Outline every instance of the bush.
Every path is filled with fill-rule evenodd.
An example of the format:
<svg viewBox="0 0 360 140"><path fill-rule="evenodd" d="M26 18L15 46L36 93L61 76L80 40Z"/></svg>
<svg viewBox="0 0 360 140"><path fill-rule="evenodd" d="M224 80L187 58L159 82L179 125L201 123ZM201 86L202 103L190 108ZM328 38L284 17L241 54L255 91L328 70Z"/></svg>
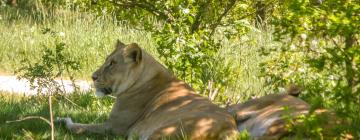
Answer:
<svg viewBox="0 0 360 140"><path fill-rule="evenodd" d="M74 81L73 72L80 70L80 65L78 61L72 60L70 54L64 53L65 43L59 41L55 43L57 44L53 47L44 46L43 54L39 62L32 63L29 59L25 59L20 62L24 65L15 72L19 74L18 78L24 78L30 81L31 88L36 89L38 94L45 94L64 93L65 91L62 84L55 81L56 78L63 78L65 72L73 82L73 86L76 88ZM57 33L47 28L42 31L46 34L51 34L55 38Z"/></svg>
<svg viewBox="0 0 360 140"><path fill-rule="evenodd" d="M358 1L345 1L329 0L318 3L310 1L299 0L285 1L285 12L274 19L275 31L276 40L282 43L281 47L272 48L262 51L270 57L262 66L262 72L268 85L271 85L272 89L277 90L276 87L280 87L292 83L296 83L303 86L305 91L304 98L310 102L315 107L324 107L336 110L339 116L350 121L351 126L338 131L343 131L350 132L354 135L360 136L360 118L358 114L360 101L360 83L359 79L360 75L360 45L359 47L360 19L358 13L360 13L360 6Z"/></svg>

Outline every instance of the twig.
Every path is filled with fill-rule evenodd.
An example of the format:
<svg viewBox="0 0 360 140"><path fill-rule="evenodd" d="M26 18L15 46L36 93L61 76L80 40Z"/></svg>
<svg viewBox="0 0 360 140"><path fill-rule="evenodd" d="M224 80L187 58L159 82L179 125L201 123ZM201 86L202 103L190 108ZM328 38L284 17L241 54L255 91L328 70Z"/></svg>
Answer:
<svg viewBox="0 0 360 140"><path fill-rule="evenodd" d="M52 108L52 99L51 101L52 96L50 94L49 99L49 103L50 117L50 121L47 119L43 117L39 116L30 116L16 120L12 121L6 121L6 123L20 122L23 121L31 119L39 119L44 121L48 124L50 125L51 129L51 140L54 140L55 139L54 134L55 129L54 128Z"/></svg>
<svg viewBox="0 0 360 140"><path fill-rule="evenodd" d="M215 90L214 90L209 94L210 96L210 100L213 101L214 101L217 96L219 92L219 88L215 88Z"/></svg>
<svg viewBox="0 0 360 140"><path fill-rule="evenodd" d="M10 121L6 121L6 123L20 122L23 121L31 119L39 119L44 121L51 126L51 122L45 118L40 116L27 116L27 117L16 120Z"/></svg>
<svg viewBox="0 0 360 140"><path fill-rule="evenodd" d="M64 95L62 95L66 100L77 107L82 109L85 110L85 109L74 102L72 101Z"/></svg>
<svg viewBox="0 0 360 140"><path fill-rule="evenodd" d="M52 140L56 139L54 137L54 125L53 120L52 105L52 98L51 100L52 96L50 94L49 99L49 104L50 118L51 133L51 140Z"/></svg>
<svg viewBox="0 0 360 140"><path fill-rule="evenodd" d="M116 99L116 97L111 95L107 95L110 97L114 99Z"/></svg>
<svg viewBox="0 0 360 140"><path fill-rule="evenodd" d="M250 88L251 87L247 87L243 93L245 93L246 94ZM238 98L235 103L236 104L240 103L241 98Z"/></svg>

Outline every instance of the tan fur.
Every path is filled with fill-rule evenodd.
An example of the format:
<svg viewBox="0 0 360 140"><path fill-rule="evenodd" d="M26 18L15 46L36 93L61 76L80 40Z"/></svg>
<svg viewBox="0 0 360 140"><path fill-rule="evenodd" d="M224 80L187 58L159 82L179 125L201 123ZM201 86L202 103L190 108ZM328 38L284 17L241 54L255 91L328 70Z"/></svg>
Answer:
<svg viewBox="0 0 360 140"><path fill-rule="evenodd" d="M284 119L284 116L289 116L293 118L303 114L307 114L310 108L309 104L300 99L293 96L293 94L297 96L300 92L300 89L291 86L286 94L272 94L268 95L255 99L250 100L245 102L245 103L233 105L228 107L228 111L232 113L235 117L237 122L239 131L247 130L253 138L264 139L277 139L286 134L287 132L285 125L286 125L286 119Z"/></svg>
<svg viewBox="0 0 360 140"><path fill-rule="evenodd" d="M107 121L102 124L81 124L73 123L70 118L61 118L58 120L66 122L68 128L72 131L77 133L86 132L91 132L105 134L107 132L130 137L137 137L143 140L153 140L165 138L176 139L180 139L184 136L190 139L216 140L234 136L237 132L235 120L227 111L213 104L207 99L196 94L190 86L174 77L171 73L151 56L144 51L135 44L126 45L118 41L115 51L107 57L106 61L93 75L94 83L99 95L105 93L106 89L111 88L112 92L116 97L116 101Z"/></svg>
<svg viewBox="0 0 360 140"><path fill-rule="evenodd" d="M310 109L310 105L304 101L296 97L301 93L301 88L297 86L290 85L286 93L278 94L272 94L268 95L255 99L250 100L243 103L232 105L226 108L227 110L234 115L238 126L238 130L241 132L245 130L249 132L252 139L278 139L289 134L288 128L286 126L291 118L293 124L290 125L296 125L300 123L298 120L300 115L305 115L309 114ZM336 117L335 113L326 109L317 109L312 113L328 121L320 125L325 130L321 132L326 136L324 137L334 137L334 132L333 134L332 129L341 124L348 124L347 122Z"/></svg>

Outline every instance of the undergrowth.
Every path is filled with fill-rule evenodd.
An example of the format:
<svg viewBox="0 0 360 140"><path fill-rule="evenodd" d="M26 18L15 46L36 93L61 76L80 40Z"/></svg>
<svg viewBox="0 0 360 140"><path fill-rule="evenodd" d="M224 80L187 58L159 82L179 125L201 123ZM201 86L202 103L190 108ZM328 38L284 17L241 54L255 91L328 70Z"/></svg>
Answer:
<svg viewBox="0 0 360 140"><path fill-rule="evenodd" d="M46 97L32 96L26 96L1 92L0 95L0 105L2 108L0 111L0 139L37 139L35 140L44 139L50 139L51 135L51 131L50 127L46 122L39 119L30 119L17 122L7 122L24 118L30 116L39 116L48 119L49 115L48 101ZM92 93L78 93L64 96L53 96L53 110L55 117L62 116L68 116L73 118L75 122L88 123L103 122L107 117L112 105L114 99L109 97L101 100L97 99ZM123 139L120 137L99 135L95 134L76 135L72 134L61 125L55 123L55 139L75 139L73 140L81 139ZM65 97L73 101L76 101L77 106L68 101Z"/></svg>

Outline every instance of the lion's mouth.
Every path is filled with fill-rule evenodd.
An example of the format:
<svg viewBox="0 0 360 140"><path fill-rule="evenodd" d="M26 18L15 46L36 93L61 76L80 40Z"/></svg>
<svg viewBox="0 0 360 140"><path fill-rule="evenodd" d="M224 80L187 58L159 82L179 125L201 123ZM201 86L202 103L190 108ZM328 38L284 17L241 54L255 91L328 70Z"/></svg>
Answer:
<svg viewBox="0 0 360 140"><path fill-rule="evenodd" d="M96 94L98 97L102 97L108 95L112 93L112 89L110 88L96 88Z"/></svg>
<svg viewBox="0 0 360 140"><path fill-rule="evenodd" d="M112 93L112 89L110 88L100 88L100 91L104 93L106 95L108 95Z"/></svg>

